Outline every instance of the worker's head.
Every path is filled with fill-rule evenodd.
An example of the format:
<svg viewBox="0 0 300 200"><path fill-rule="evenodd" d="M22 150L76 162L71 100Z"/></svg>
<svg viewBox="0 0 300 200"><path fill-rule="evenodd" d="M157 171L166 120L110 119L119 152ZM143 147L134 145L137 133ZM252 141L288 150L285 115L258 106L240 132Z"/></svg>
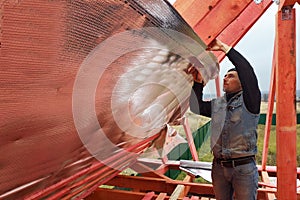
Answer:
<svg viewBox="0 0 300 200"><path fill-rule="evenodd" d="M223 91L229 94L231 93L235 93L242 90L241 84L239 79L238 74L235 68L233 68L228 70L223 79Z"/></svg>

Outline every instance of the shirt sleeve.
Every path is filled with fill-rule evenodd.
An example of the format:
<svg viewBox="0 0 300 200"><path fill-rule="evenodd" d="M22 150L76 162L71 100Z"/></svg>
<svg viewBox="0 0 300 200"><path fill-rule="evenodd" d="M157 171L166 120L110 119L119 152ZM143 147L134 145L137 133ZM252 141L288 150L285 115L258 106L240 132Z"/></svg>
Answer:
<svg viewBox="0 0 300 200"><path fill-rule="evenodd" d="M204 85L202 83L194 82L193 88L192 88L189 102L190 104L190 108L191 112L208 117L211 117L211 101L203 101L203 89Z"/></svg>
<svg viewBox="0 0 300 200"><path fill-rule="evenodd" d="M248 61L237 51L233 48L232 47L226 55L235 67L237 71L241 84L243 91L243 96L245 105L249 112L253 113L254 114L258 114L260 113L261 93L258 85L258 81L254 71L252 67Z"/></svg>

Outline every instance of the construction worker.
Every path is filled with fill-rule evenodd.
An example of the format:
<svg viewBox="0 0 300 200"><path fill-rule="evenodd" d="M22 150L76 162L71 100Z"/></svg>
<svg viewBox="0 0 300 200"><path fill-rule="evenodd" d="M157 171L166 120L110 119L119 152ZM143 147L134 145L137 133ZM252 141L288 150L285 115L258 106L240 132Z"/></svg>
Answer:
<svg viewBox="0 0 300 200"><path fill-rule="evenodd" d="M206 116L211 118L211 149L213 154L212 177L212 182L216 199L221 200L232 200L233 196L239 200L249 200L256 199L258 184L258 173L255 158L257 151L257 126L259 118L261 98L261 94L256 76L253 69L247 60L238 52L233 48L216 39L208 46L207 50L214 51L223 51L235 67L229 70L225 75L223 79L223 86L224 96L208 101L203 101L203 87L205 86L200 73L195 68L191 68L187 71L194 76L194 83L190 100L190 108L193 113Z"/></svg>

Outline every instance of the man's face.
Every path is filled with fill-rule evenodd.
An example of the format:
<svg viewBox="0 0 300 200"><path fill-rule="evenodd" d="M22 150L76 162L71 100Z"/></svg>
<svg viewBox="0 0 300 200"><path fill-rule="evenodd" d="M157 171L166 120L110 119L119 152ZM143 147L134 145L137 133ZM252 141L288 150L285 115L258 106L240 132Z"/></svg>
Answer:
<svg viewBox="0 0 300 200"><path fill-rule="evenodd" d="M224 77L223 82L223 91L227 93L234 93L239 91L242 90L241 84L237 73L236 71L228 71Z"/></svg>

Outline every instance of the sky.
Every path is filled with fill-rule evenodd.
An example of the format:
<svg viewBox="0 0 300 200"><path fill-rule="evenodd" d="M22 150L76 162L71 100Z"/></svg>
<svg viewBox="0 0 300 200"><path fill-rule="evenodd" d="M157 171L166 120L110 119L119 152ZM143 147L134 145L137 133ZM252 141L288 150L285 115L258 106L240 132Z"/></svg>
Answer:
<svg viewBox="0 0 300 200"><path fill-rule="evenodd" d="M273 3L269 8L263 15L252 27L244 36L234 48L244 55L251 64L257 76L259 84L261 91L268 91L270 86L270 81L272 65L273 53L275 34L275 26L276 14L279 6ZM296 25L296 45L297 62L296 64L297 68L296 87L298 91L300 88L300 82L299 78L300 72L300 25L300 6L296 3L294 7L296 10L296 24L298 21L298 26ZM227 70L233 66L226 57L220 64L220 77L223 77ZM206 87L206 92L211 93L215 93L215 86L214 81L209 81ZM173 4L176 0L168 0ZM222 83L220 83L220 84L222 89Z"/></svg>
<svg viewBox="0 0 300 200"><path fill-rule="evenodd" d="M257 22L253 26L247 33L239 42L235 47L236 49L244 55L251 64L255 71L257 75L259 83L260 89L263 91L268 91L270 86L270 81L272 65L273 54L275 34L275 25L276 15L278 7L274 2L271 6ZM296 12L296 21L298 21L298 25L296 28L296 53L297 57L296 62L297 75L296 80L296 86L299 91L300 87L300 83L299 79L300 71L300 41L300 28L299 24L300 18L300 8L299 4L295 4ZM221 70L220 75L224 75L228 69L233 66L227 58L220 63Z"/></svg>

